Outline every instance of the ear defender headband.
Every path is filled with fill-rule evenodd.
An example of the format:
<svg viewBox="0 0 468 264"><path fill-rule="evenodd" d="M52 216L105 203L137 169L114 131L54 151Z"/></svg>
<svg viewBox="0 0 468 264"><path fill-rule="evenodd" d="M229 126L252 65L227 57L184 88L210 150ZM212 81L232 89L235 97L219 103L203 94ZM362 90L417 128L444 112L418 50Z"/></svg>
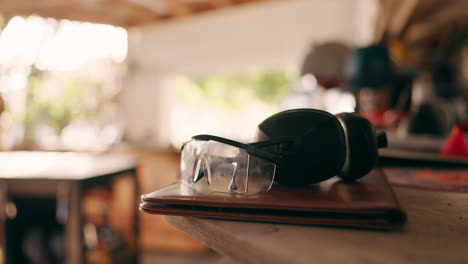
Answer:
<svg viewBox="0 0 468 264"><path fill-rule="evenodd" d="M337 175L346 180L355 180L364 176L372 170L378 160L378 148L386 147L387 143L385 132L376 133L369 121L355 113L340 113L335 116L327 112L314 109L295 109L278 113L266 119L258 126L255 138L256 142L276 140L284 138L293 138L293 143L286 146L278 145L273 149L267 149L282 157L275 180L281 184L296 185L318 183Z"/></svg>

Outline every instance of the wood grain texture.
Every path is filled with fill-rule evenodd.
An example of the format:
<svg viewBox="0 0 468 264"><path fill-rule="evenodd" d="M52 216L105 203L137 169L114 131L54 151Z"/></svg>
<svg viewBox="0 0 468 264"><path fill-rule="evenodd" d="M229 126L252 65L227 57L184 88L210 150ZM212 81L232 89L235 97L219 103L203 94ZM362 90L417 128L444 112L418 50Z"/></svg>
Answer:
<svg viewBox="0 0 468 264"><path fill-rule="evenodd" d="M396 187L395 191L402 205L408 213L408 222L402 230L398 231L386 232L352 229L286 225L200 219L190 217L166 216L167 221L215 250L242 263L468 263L468 194L430 191Z"/></svg>
<svg viewBox="0 0 468 264"><path fill-rule="evenodd" d="M168 224L164 221L163 216L157 215L149 215L144 213L140 213L140 235L139 242L142 250L155 250L186 253L195 253L199 254L206 253L208 250L204 245ZM140 193L146 193L170 184L177 181L176 174L179 170L180 162L180 155L168 152L163 152L147 151L139 149L123 149L123 153L131 154L137 158L138 162L138 178L140 185Z"/></svg>

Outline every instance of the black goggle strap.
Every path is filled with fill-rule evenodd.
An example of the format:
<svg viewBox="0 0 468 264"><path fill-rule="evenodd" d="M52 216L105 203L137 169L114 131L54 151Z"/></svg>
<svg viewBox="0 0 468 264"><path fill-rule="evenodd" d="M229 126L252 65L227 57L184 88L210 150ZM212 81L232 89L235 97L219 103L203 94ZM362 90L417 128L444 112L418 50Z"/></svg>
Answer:
<svg viewBox="0 0 468 264"><path fill-rule="evenodd" d="M301 145L302 139L302 137L284 137L286 138L281 138L277 139L258 142L248 144L258 148L269 148L276 153L279 153L276 155L282 156L286 154L293 154L299 151Z"/></svg>
<svg viewBox="0 0 468 264"><path fill-rule="evenodd" d="M257 143L246 144L236 141L216 136L202 134L204 135L197 135L192 137L192 140L201 140L206 141L210 140L215 141L236 147L244 149L248 154L262 158L271 162L278 163L284 158L280 155L275 154L265 150L261 149L261 147L269 146L281 143L282 142L287 142L284 140L276 142L271 141L255 142ZM182 150L188 142L185 142L181 149Z"/></svg>

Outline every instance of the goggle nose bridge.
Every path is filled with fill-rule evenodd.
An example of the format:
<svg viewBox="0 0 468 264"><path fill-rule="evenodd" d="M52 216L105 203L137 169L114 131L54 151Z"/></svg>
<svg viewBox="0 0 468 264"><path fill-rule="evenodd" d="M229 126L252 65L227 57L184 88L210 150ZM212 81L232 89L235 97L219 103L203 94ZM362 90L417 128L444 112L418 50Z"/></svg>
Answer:
<svg viewBox="0 0 468 264"><path fill-rule="evenodd" d="M200 180L204 177L206 177L207 183L211 185L211 173L208 161L204 154L198 154L195 159L192 171L193 179L193 184L197 183Z"/></svg>

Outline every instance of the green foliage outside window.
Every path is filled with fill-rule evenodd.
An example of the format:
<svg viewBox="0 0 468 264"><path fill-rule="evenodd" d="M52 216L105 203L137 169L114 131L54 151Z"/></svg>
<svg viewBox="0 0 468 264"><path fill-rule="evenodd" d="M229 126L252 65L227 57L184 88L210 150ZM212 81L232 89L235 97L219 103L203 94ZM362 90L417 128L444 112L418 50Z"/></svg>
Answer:
<svg viewBox="0 0 468 264"><path fill-rule="evenodd" d="M202 77L186 80L185 85L178 85L177 96L178 100L183 103L192 103L215 106L226 111L234 111L240 109L255 100L270 105L277 103L279 99L289 93L294 87L293 80L297 80L296 76L283 72L270 72L266 73L223 74L221 74Z"/></svg>
<svg viewBox="0 0 468 264"><path fill-rule="evenodd" d="M52 95L44 80L45 76L43 72L35 70L29 77L27 87L28 91L27 100L27 104L24 113L18 117L18 121L22 123L25 127L25 139L32 139L34 136L34 129L37 124L45 124L53 128L58 135L72 120L81 118L86 119L92 119L96 115L95 110L96 106L92 103L101 89L101 84L96 82L77 77L73 78L72 77L64 79L61 83L61 88L58 94Z"/></svg>

